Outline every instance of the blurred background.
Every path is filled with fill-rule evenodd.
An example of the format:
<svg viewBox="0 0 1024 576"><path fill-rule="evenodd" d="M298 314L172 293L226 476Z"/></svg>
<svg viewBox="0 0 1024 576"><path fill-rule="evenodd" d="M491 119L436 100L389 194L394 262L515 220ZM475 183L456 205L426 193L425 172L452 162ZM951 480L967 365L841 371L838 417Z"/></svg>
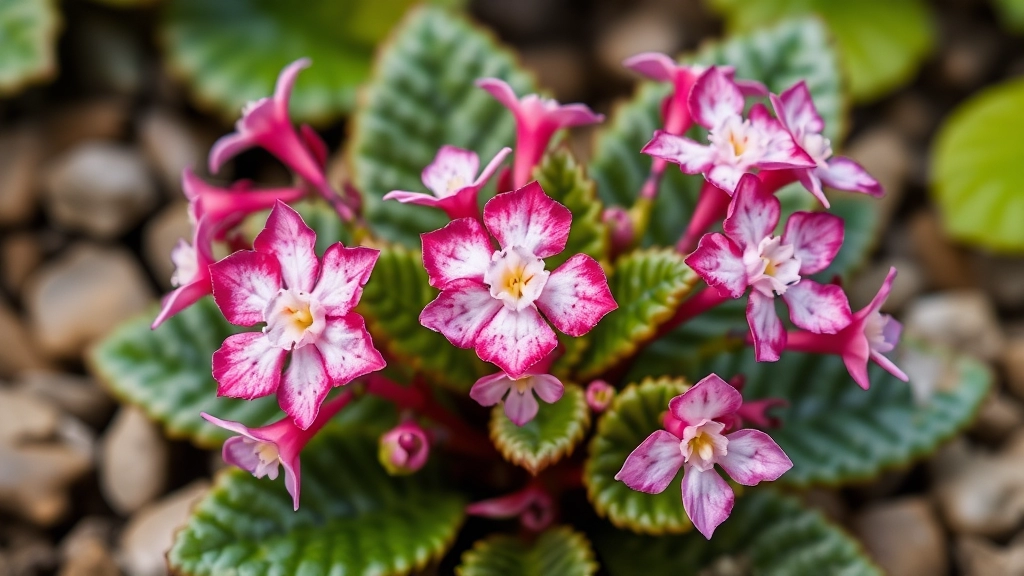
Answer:
<svg viewBox="0 0 1024 576"><path fill-rule="evenodd" d="M186 165L205 175L206 155L215 138L229 131L244 102L269 94L280 67L300 56L312 56L315 65L300 77L292 106L298 120L313 123L332 148L331 177L336 187L345 177L340 154L358 87L369 75L374 51L411 2L407 0L94 0L0 0L0 575L58 574L154 576L165 573L163 556L173 533L219 463L219 456L168 439L136 409L121 406L87 375L82 353L121 321L144 312L170 287L171 247L190 232L179 177ZM679 54L735 30L753 29L792 14L817 13L832 30L846 74L850 120L843 152L864 164L885 186L885 234L871 263L849 288L855 310L871 298L891 264L900 274L887 305L913 331L988 361L1000 376L1000 388L983 406L976 424L933 459L853 490L815 489L808 498L859 537L878 563L894 575L1024 575L1024 258L1024 180L1024 3L1013 0L473 0L458 6L520 52L523 65L560 101L583 101L608 115L639 80L619 63L642 50ZM245 153L215 182L247 176L264 185L287 184L288 173L262 151ZM571 144L580 159L589 156L591 131L574 131Z"/></svg>

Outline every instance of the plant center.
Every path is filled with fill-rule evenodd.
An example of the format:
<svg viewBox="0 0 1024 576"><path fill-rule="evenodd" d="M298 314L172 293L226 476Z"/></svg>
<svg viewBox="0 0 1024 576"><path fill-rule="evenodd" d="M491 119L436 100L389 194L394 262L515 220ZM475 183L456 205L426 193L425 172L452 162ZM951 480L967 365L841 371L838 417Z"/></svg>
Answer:
<svg viewBox="0 0 1024 576"><path fill-rule="evenodd" d="M492 260L484 276L484 280L489 286L492 297L503 301L507 307L517 311L531 305L540 295L550 273L544 269L544 262L527 250L517 246L514 246L494 253Z"/></svg>

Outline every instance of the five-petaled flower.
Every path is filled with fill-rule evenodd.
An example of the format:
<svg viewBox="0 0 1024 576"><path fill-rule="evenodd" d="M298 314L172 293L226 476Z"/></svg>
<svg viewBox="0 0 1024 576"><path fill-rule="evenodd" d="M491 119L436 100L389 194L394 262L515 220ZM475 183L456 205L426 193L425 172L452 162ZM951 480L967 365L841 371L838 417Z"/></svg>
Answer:
<svg viewBox="0 0 1024 576"><path fill-rule="evenodd" d="M882 314L880 310L889 294L897 273L896 268L891 268L878 292L867 306L853 314L853 322L837 334L816 334L805 332L791 332L788 337L787 349L823 354L835 354L841 356L851 376L859 386L865 389L869 389L868 366L869 360L873 361L891 374L904 382L908 381L908 376L888 358L884 354L893 350L899 342L902 325L888 314Z"/></svg>
<svg viewBox="0 0 1024 576"><path fill-rule="evenodd" d="M786 344L786 332L776 313L774 298L779 295L787 302L792 322L799 327L817 334L835 334L849 325L853 319L848 300L839 286L819 284L805 277L826 269L842 246L844 232L842 219L834 215L817 212L796 212L788 219L782 237L773 235L781 214L781 205L776 196L763 192L757 176L747 174L741 179L723 227L725 233L709 233L702 237L696 250L686 258L687 264L722 298L740 298L751 287L746 313L758 361L776 361Z"/></svg>
<svg viewBox="0 0 1024 576"><path fill-rule="evenodd" d="M563 333L576 337L586 334L606 314L617 307L600 264L587 254L577 254L553 271L545 270L544 258L560 253L566 246L572 218L569 210L545 194L540 185L534 182L518 190L497 195L484 206L483 224L501 247L496 251L480 222L472 218L455 219L442 229L422 235L423 259L430 285L442 291L422 312L419 320L425 327L441 333L456 346L464 348L474 347L480 358L495 364L513 379L518 379L557 346L556 335L541 314Z"/></svg>
<svg viewBox="0 0 1024 576"><path fill-rule="evenodd" d="M556 403L564 394L564 387L560 380L554 376L530 370L526 375L513 379L503 372L500 372L480 378L470 390L470 397L483 406L493 406L504 398L504 411L507 417L518 426L522 426L533 419L540 408L534 394L546 403Z"/></svg>
<svg viewBox="0 0 1024 576"><path fill-rule="evenodd" d="M327 151L325 144L309 126L303 125L300 132L296 130L289 116L289 101L292 89L299 72L312 64L308 58L302 58L284 68L278 78L273 96L248 103L242 111L242 116L236 124L236 131L222 137L214 144L209 157L209 168L211 173L217 173L227 160L250 148L261 147L271 153L326 198L332 199L336 196L327 182L325 170Z"/></svg>
<svg viewBox="0 0 1024 576"><path fill-rule="evenodd" d="M268 476L272 481L277 478L280 466L284 466L286 491L292 496L294 510L298 510L300 494L300 454L304 447L329 420L351 401L353 395L346 391L325 404L311 425L307 429L298 428L289 416L273 423L259 428L250 428L237 422L223 420L201 412L202 417L211 423L239 435L230 438L223 443L222 456L225 462L250 472L257 478Z"/></svg>
<svg viewBox="0 0 1024 576"><path fill-rule="evenodd" d="M218 395L249 399L276 393L281 408L303 429L310 426L331 387L346 384L355 378L383 368L386 363L374 347L361 316L353 312L380 251L364 247L346 248L339 242L327 248L321 265L315 252L315 234L303 221L297 212L279 201L270 214L265 229L255 237L252 251L239 251L210 266L215 301L229 322L243 327L265 322L263 330L230 335L213 355L213 374L218 383ZM282 377L282 367L290 355L290 362Z"/></svg>
<svg viewBox="0 0 1024 576"><path fill-rule="evenodd" d="M479 159L476 153L449 145L445 145L440 149L432 162L422 171L421 178L423 183L434 195L396 190L385 195L383 199L434 207L444 210L451 220L466 217L478 218L478 194L512 149L506 147L500 150L478 176Z"/></svg>
<svg viewBox="0 0 1024 576"><path fill-rule="evenodd" d="M604 120L604 115L594 113L590 108L583 104L573 104L563 105L554 100L541 97L535 94L529 94L520 99L505 81L495 78L485 78L477 80L476 84L488 92L515 115L517 134L513 172L513 185L518 188L530 181L533 169L541 160L551 138L558 129L597 123Z"/></svg>
<svg viewBox="0 0 1024 576"><path fill-rule="evenodd" d="M748 119L743 118L745 99L741 89L720 67L711 67L698 78L689 95L689 110L695 122L709 131L709 145L704 145L683 136L678 136L662 130L656 131L652 140L643 148L642 152L679 165L682 171L689 174L703 174L708 181L732 195L741 177L755 168L762 170L778 170L816 167L815 161L796 142L779 120L773 117L763 104L757 103L751 108Z"/></svg>
<svg viewBox="0 0 1024 576"><path fill-rule="evenodd" d="M680 423L672 431L658 430L649 435L628 457L615 477L634 490L652 494L664 492L682 467L684 471L681 485L683 506L692 523L709 540L716 527L730 515L734 501L733 491L714 469L716 463L737 483L748 486L775 480L792 467L792 462L779 446L765 433L757 430L745 429L726 434L725 420L730 419L743 403L740 393L716 375L712 374L669 402L669 414Z"/></svg>
<svg viewBox="0 0 1024 576"><path fill-rule="evenodd" d="M822 184L840 190L866 193L876 197L885 195L881 185L856 162L846 157L833 157L830 141L822 135L824 123L815 106L810 91L802 80L779 95L770 95L771 101L778 118L797 143L816 162L813 168L794 169L795 177L828 209L829 203L822 190Z"/></svg>

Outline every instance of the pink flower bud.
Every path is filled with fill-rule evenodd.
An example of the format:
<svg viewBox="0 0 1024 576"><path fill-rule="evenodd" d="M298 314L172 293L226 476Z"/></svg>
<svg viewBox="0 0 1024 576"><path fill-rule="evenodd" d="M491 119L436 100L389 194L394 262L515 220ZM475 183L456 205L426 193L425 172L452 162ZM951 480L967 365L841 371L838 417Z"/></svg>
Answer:
<svg viewBox="0 0 1024 576"><path fill-rule="evenodd" d="M382 435L380 439L378 457L380 462L389 474L394 476L411 474L421 469L428 460L430 445L427 432L414 421L410 420L400 424L391 430Z"/></svg>
<svg viewBox="0 0 1024 576"><path fill-rule="evenodd" d="M594 380L587 386L586 393L586 401L588 405L594 412L599 413L604 411L608 408L615 396L616 390L606 382L602 380Z"/></svg>
<svg viewBox="0 0 1024 576"><path fill-rule="evenodd" d="M635 227L628 211L619 206L614 206L606 208L602 216L602 220L609 227L609 235L612 247L614 253L621 253L625 251L633 244L635 235Z"/></svg>

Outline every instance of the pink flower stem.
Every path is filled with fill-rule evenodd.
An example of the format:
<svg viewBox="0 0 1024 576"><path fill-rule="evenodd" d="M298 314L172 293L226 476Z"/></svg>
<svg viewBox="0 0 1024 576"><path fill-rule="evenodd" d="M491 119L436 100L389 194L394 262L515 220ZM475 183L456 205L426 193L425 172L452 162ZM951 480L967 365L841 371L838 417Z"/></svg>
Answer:
<svg viewBox="0 0 1024 576"><path fill-rule="evenodd" d="M727 215L731 197L724 191L709 182L705 181L701 189L696 207L685 232L676 245L677 251L683 254L688 254L696 247L701 236L716 222L722 219Z"/></svg>
<svg viewBox="0 0 1024 576"><path fill-rule="evenodd" d="M842 346L836 346L837 340L835 335L821 334L816 334L808 331L800 330L795 330L787 332L787 341L785 349L791 351L820 354L842 354ZM752 344L752 341L748 335L748 343Z"/></svg>
<svg viewBox="0 0 1024 576"><path fill-rule="evenodd" d="M355 396L354 392L350 390L344 390L335 397L322 405L313 422L306 430L299 432L304 440L311 438L339 412L353 400ZM290 419L288 422L291 425Z"/></svg>
<svg viewBox="0 0 1024 576"><path fill-rule="evenodd" d="M654 158L649 174L644 183L640 191L640 197L652 201L656 198L659 191L661 182L667 162L659 158Z"/></svg>
<svg viewBox="0 0 1024 576"><path fill-rule="evenodd" d="M385 399L395 404L399 409L410 410L419 413L445 427L450 431L449 443L450 447L466 454L487 457L494 456L494 448L488 439L463 421L434 401L433 398L415 386L402 386L376 374L370 376L365 389L366 393Z"/></svg>
<svg viewBox="0 0 1024 576"><path fill-rule="evenodd" d="M716 288L709 286L683 302L672 317L660 326L655 339L665 335L697 316L730 300L730 296L721 294Z"/></svg>
<svg viewBox="0 0 1024 576"><path fill-rule="evenodd" d="M793 170L765 170L756 174L763 184L762 189L766 194L773 194L783 187L798 180L796 174Z"/></svg>

